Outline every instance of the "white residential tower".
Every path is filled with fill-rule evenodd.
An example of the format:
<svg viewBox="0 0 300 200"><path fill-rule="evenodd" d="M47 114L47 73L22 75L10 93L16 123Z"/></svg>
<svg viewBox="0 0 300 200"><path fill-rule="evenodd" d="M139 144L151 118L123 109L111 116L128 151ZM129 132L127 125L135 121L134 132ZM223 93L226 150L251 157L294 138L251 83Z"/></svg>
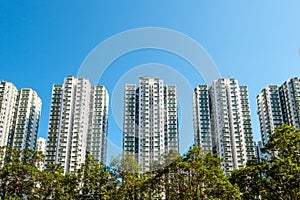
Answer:
<svg viewBox="0 0 300 200"><path fill-rule="evenodd" d="M81 78L75 78L69 75L65 80L63 85L53 85L48 135L46 151L45 164L46 167L52 164L61 164L64 168L64 173L67 173L76 171L86 159L86 153L91 154L98 163L105 163L106 155L106 149L108 114L108 93L104 86L92 86L88 80Z"/></svg>
<svg viewBox="0 0 300 200"><path fill-rule="evenodd" d="M300 80L297 78L292 78L283 83L281 86L273 85L266 86L257 97L257 113L259 118L262 141L262 144L265 145L268 141L269 135L273 133L275 129L283 124L293 126L298 130L300 127Z"/></svg>
<svg viewBox="0 0 300 200"><path fill-rule="evenodd" d="M141 166L143 172L152 170L155 163L159 163L163 159L163 155L167 154L170 150L174 150L178 152L179 147L178 140L178 119L177 92L175 86L165 86L163 80L156 78L143 77L139 79L139 86L132 84L125 85L124 102L123 141L123 150L125 155L134 155Z"/></svg>
<svg viewBox="0 0 300 200"><path fill-rule="evenodd" d="M249 101L247 87L245 86L239 86L238 81L232 78L228 79L221 78L212 82L212 86L201 85L195 88L193 96L194 122L194 126L195 144L201 146L205 152L211 152L223 160L222 167L226 174L230 174L233 169L237 169L246 166L247 161L253 158L254 156L253 136L251 124Z"/></svg>
<svg viewBox="0 0 300 200"><path fill-rule="evenodd" d="M2 81L0 84L0 145L3 146L7 145L13 148L18 150L29 149L35 149L40 117L42 102L40 98L35 91L29 88L24 88L19 91L16 88L12 83Z"/></svg>

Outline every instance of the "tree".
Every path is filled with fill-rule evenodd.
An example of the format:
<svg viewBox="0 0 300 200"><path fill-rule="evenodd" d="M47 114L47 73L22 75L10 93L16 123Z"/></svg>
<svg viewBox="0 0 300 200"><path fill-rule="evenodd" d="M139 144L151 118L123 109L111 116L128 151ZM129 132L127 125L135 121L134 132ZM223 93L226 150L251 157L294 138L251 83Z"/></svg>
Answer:
<svg viewBox="0 0 300 200"><path fill-rule="evenodd" d="M210 154L205 154L200 147L195 147L191 149L182 157L177 158L174 162L156 172L156 175L152 179L154 183L156 191L160 194L166 194L166 199L240 199L239 190L237 187L232 185L222 171L219 159L214 157Z"/></svg>
<svg viewBox="0 0 300 200"><path fill-rule="evenodd" d="M270 156L269 163L269 169L265 172L266 180L266 189L270 195L270 199L300 199L300 131L291 126L283 125L275 130L274 134L270 135L268 142L262 150Z"/></svg>
<svg viewBox="0 0 300 200"><path fill-rule="evenodd" d="M21 199L25 197L34 197L38 195L38 189L39 185L38 180L38 176L40 172L37 167L40 162L42 162L43 158L42 154L33 150L24 150L20 151L13 149L9 147L1 147L1 157L2 165L0 172L0 195L2 199L9 198Z"/></svg>
<svg viewBox="0 0 300 200"><path fill-rule="evenodd" d="M106 169L107 168L103 165L101 164L97 164L92 158L89 154L85 162L85 163L79 171L78 173L80 189L78 195L77 193L76 199L97 199L102 200L111 199L114 194L116 191L115 190L117 182Z"/></svg>
<svg viewBox="0 0 300 200"><path fill-rule="evenodd" d="M141 187L144 181L143 180L142 175L140 172L140 167L137 162L136 158L132 155L124 155L121 157L122 156L112 158L110 165L114 172L115 176L119 181L119 183L117 187L117 191L114 197L115 199L119 198L124 199L132 199L132 200L140 198L141 192Z"/></svg>
<svg viewBox="0 0 300 200"><path fill-rule="evenodd" d="M233 171L230 180L232 184L237 184L241 191L241 197L244 199L271 199L273 200L300 199L300 131L291 126L283 125L276 129L273 134L269 136L269 141L262 150L262 152L267 154L268 159L258 163L253 161L248 163L247 167Z"/></svg>
<svg viewBox="0 0 300 200"><path fill-rule="evenodd" d="M44 199L42 200L51 199L75 199L73 195L76 191L77 180L75 174L66 175L62 174L64 173L63 167L58 164L54 164L49 166L48 166L46 170L40 172L39 174L38 183L39 183L38 192L36 192L40 195L35 198L38 199ZM75 183L74 181L75 178Z"/></svg>
<svg viewBox="0 0 300 200"><path fill-rule="evenodd" d="M73 196L73 191L77 188L72 186L77 185L76 175L72 174L64 176L62 167L58 165L52 165L43 171L39 170L40 165L43 161L44 157L41 152L36 152L36 151L27 149L18 151L9 147L1 147L2 166L0 172L0 195L1 199L49 199L75 199Z"/></svg>
<svg viewBox="0 0 300 200"><path fill-rule="evenodd" d="M270 136L269 141L262 150L268 155L268 159L261 162L250 161L245 168L234 170L228 180L221 168L221 160L213 157L211 153L205 154L200 147L194 147L181 157L176 151L172 151L150 167L154 171L141 172L140 167L134 156L130 155L111 159L111 167L107 168L103 165L99 165L89 156L77 172L64 175L62 165L49 165L46 170L39 170L39 165L43 160L41 153L30 150L18 151L8 147L0 147L1 168L0 173L0 199L7 199L123 199L128 199L132 200L141 199L229 199L270 199L275 200L300 199L300 131L289 126L283 125Z"/></svg>
<svg viewBox="0 0 300 200"><path fill-rule="evenodd" d="M259 163L255 160L251 160L247 165L246 167L239 169L233 170L229 179L232 184L236 184L239 188L241 193L241 198L246 200L251 199L266 199L266 198L265 181L266 180L263 174L267 169L268 168L268 164L267 162L261 163Z"/></svg>

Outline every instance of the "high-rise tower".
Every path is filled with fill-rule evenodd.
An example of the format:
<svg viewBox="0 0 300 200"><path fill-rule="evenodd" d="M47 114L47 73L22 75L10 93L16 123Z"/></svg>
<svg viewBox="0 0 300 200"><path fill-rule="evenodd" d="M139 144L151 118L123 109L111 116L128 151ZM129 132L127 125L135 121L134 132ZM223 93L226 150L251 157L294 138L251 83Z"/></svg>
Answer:
<svg viewBox="0 0 300 200"><path fill-rule="evenodd" d="M15 129L15 120L16 122L15 116L17 112L17 103L18 93L19 93L16 87L11 83L2 81L1 83L0 81L0 118L1 116L0 125L0 146L4 146L8 145L9 137L9 136L14 134Z"/></svg>
<svg viewBox="0 0 300 200"><path fill-rule="evenodd" d="M300 80L297 78L293 78L284 82L279 88L279 92L282 111L283 119L283 123L288 125L293 126L297 129L299 129L300 127Z"/></svg>
<svg viewBox="0 0 300 200"><path fill-rule="evenodd" d="M221 78L213 82L212 86L199 86L195 89L193 97L194 119L194 125L195 143L203 148L207 152L211 151L214 154L223 160L222 165L223 170L228 174L234 169L240 168L246 165L246 162L254 156L253 135L252 131L250 114L250 110L247 87L245 86L239 86L238 81L234 79L227 79Z"/></svg>
<svg viewBox="0 0 300 200"><path fill-rule="evenodd" d="M92 86L88 80L81 78L75 78L69 75L65 80L63 85L53 85L48 135L46 151L45 164L46 167L51 164L61 164L64 168L64 173L76 171L86 159L86 153L90 153L98 163L100 162L105 163L106 151L108 103L108 93L104 86Z"/></svg>
<svg viewBox="0 0 300 200"><path fill-rule="evenodd" d="M178 140L178 119L177 92L175 86L164 86L163 80L156 78L143 77L139 79L139 86L132 84L127 84L125 87L124 100L123 147L124 155L134 155L141 166L144 172L152 169L154 163L158 163L162 160L162 156L172 150L178 151L179 147Z"/></svg>
<svg viewBox="0 0 300 200"><path fill-rule="evenodd" d="M283 124L293 126L298 130L300 127L300 82L298 78L292 78L283 83L281 86L273 85L266 86L257 97L257 113L259 118L260 126L262 141L263 145L267 144L269 135L273 133L276 128Z"/></svg>
<svg viewBox="0 0 300 200"><path fill-rule="evenodd" d="M273 133L276 128L283 124L282 110L280 101L279 90L278 86L274 85L269 85L261 91L261 92L257 97L257 111L260 123L260 127L262 143L264 146L268 141L268 136Z"/></svg>
<svg viewBox="0 0 300 200"><path fill-rule="evenodd" d="M193 111L194 119L193 117L194 125L194 139L196 144L202 147L205 152L211 152L212 150L212 143L211 124L211 120L210 103L209 90L209 86L205 85L200 85L195 88L193 95Z"/></svg>
<svg viewBox="0 0 300 200"><path fill-rule="evenodd" d="M19 91L16 88L12 83L2 81L0 84L0 118L1 116L0 125L0 145L3 146L7 145L12 147L17 150L30 149L35 149L39 124L42 102L40 98L34 90L28 88L24 88Z"/></svg>

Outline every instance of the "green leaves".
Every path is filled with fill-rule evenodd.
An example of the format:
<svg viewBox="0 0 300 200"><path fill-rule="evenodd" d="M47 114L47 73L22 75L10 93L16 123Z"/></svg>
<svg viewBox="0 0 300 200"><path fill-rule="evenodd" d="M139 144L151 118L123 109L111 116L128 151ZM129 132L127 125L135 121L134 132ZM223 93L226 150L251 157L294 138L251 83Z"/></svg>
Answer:
<svg viewBox="0 0 300 200"><path fill-rule="evenodd" d="M300 132L291 126L283 125L275 130L274 134L270 135L268 142L262 150L263 152L267 154L268 159L260 163L254 162L249 163L247 167L245 168L233 171L230 180L233 184L237 184L241 191L242 199L270 199L275 200L280 199L284 200L289 199L300 199Z"/></svg>
<svg viewBox="0 0 300 200"><path fill-rule="evenodd" d="M237 187L232 185L223 173L220 167L220 160L214 157L210 154L205 154L200 147L194 147L182 157L174 155L173 158L170 152L171 159L167 160L168 165L164 166L158 170L144 174L139 178L145 180L140 187L144 188L143 193L143 198L154 199L160 199L164 197L167 199L240 199L239 195L239 191Z"/></svg>
<svg viewBox="0 0 300 200"><path fill-rule="evenodd" d="M268 143L262 151L268 154L268 159L259 163L255 160L249 162L247 167L232 171L230 178L226 177L221 168L221 161L210 154L205 154L200 147L192 147L185 155L181 156L175 152L171 152L162 158L163 162L155 163L151 172L141 173L138 163L134 156L124 156L111 159L111 167L109 168L95 162L89 155L85 162L77 172L64 175L62 166L52 165L45 170L40 170L40 165L43 160L43 154L30 150L19 151L6 147L0 147L1 168L0 173L0 199L7 199L102 199L163 199L231 199L270 199L274 200L281 199L300 199L300 132L292 127L283 125L270 136Z"/></svg>
<svg viewBox="0 0 300 200"><path fill-rule="evenodd" d="M59 165L51 165L45 170L39 170L40 164L43 160L43 156L38 152L31 150L18 151L7 147L2 147L0 153L3 165L0 171L0 198L3 199L66 199L112 199L116 186L116 181L106 169L104 165L99 165L89 156L82 168L76 173L63 175L63 168Z"/></svg>
<svg viewBox="0 0 300 200"><path fill-rule="evenodd" d="M116 184L117 184L116 180L113 179L111 175L106 169L104 165L99 165L94 161L90 155L88 155L88 157L81 169L78 171L77 175L80 183L78 187L78 192L76 196L76 199L111 199L111 198L115 191Z"/></svg>
<svg viewBox="0 0 300 200"><path fill-rule="evenodd" d="M8 147L1 147L0 152L2 160L3 165L0 171L0 196L2 199L9 198L23 198L25 194L29 197L35 197L37 189L38 183L38 175L40 171L37 167L39 163L43 160L43 156L39 153L32 150L17 151Z"/></svg>
<svg viewBox="0 0 300 200"><path fill-rule="evenodd" d="M239 199L239 191L237 187L232 185L227 179L220 168L220 160L214 157L210 154L204 154L201 148L195 147L182 157L175 152L171 152L165 156L163 164L155 166L158 170L146 173L140 173L140 167L133 156L125 156L121 158L112 158L112 170L107 170L105 166L99 165L89 156L77 173L68 174L64 175L62 166L56 165L51 165L45 170L39 170L39 165L43 158L39 153L29 150L18 151L8 148L2 148L2 156L4 164L0 171L0 191L1 199L21 199L25 198L32 199L135 199L160 199L164 197L168 199Z"/></svg>

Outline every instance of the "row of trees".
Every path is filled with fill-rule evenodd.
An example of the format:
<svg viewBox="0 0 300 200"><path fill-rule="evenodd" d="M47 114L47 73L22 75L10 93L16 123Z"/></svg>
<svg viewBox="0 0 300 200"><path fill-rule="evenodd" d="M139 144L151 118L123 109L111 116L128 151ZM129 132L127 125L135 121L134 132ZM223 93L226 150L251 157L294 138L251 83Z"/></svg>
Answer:
<svg viewBox="0 0 300 200"><path fill-rule="evenodd" d="M258 162L255 160L247 164L247 167L233 171L229 179L232 184L238 185L240 190L242 199L265 199L296 200L300 199L300 131L292 127L284 125L275 130L274 134L271 135L268 142L262 150L267 155L267 159Z"/></svg>
<svg viewBox="0 0 300 200"><path fill-rule="evenodd" d="M2 147L2 152L5 152L4 164L0 171L0 199L163 199L277 199L300 199L300 132L289 126L282 126L276 130L263 150L269 155L269 161L256 162L254 159L247 167L233 171L231 177L226 177L220 167L221 161L210 154L206 154L198 147L191 148L185 155L181 156L172 151L165 159L162 166L158 166L156 171L140 174L138 165L133 157L113 158L109 167L97 165L89 155L85 163L77 173L63 175L63 169L57 165L52 165L46 170L39 170L38 165L43 159L41 153L29 150L19 151Z"/></svg>

